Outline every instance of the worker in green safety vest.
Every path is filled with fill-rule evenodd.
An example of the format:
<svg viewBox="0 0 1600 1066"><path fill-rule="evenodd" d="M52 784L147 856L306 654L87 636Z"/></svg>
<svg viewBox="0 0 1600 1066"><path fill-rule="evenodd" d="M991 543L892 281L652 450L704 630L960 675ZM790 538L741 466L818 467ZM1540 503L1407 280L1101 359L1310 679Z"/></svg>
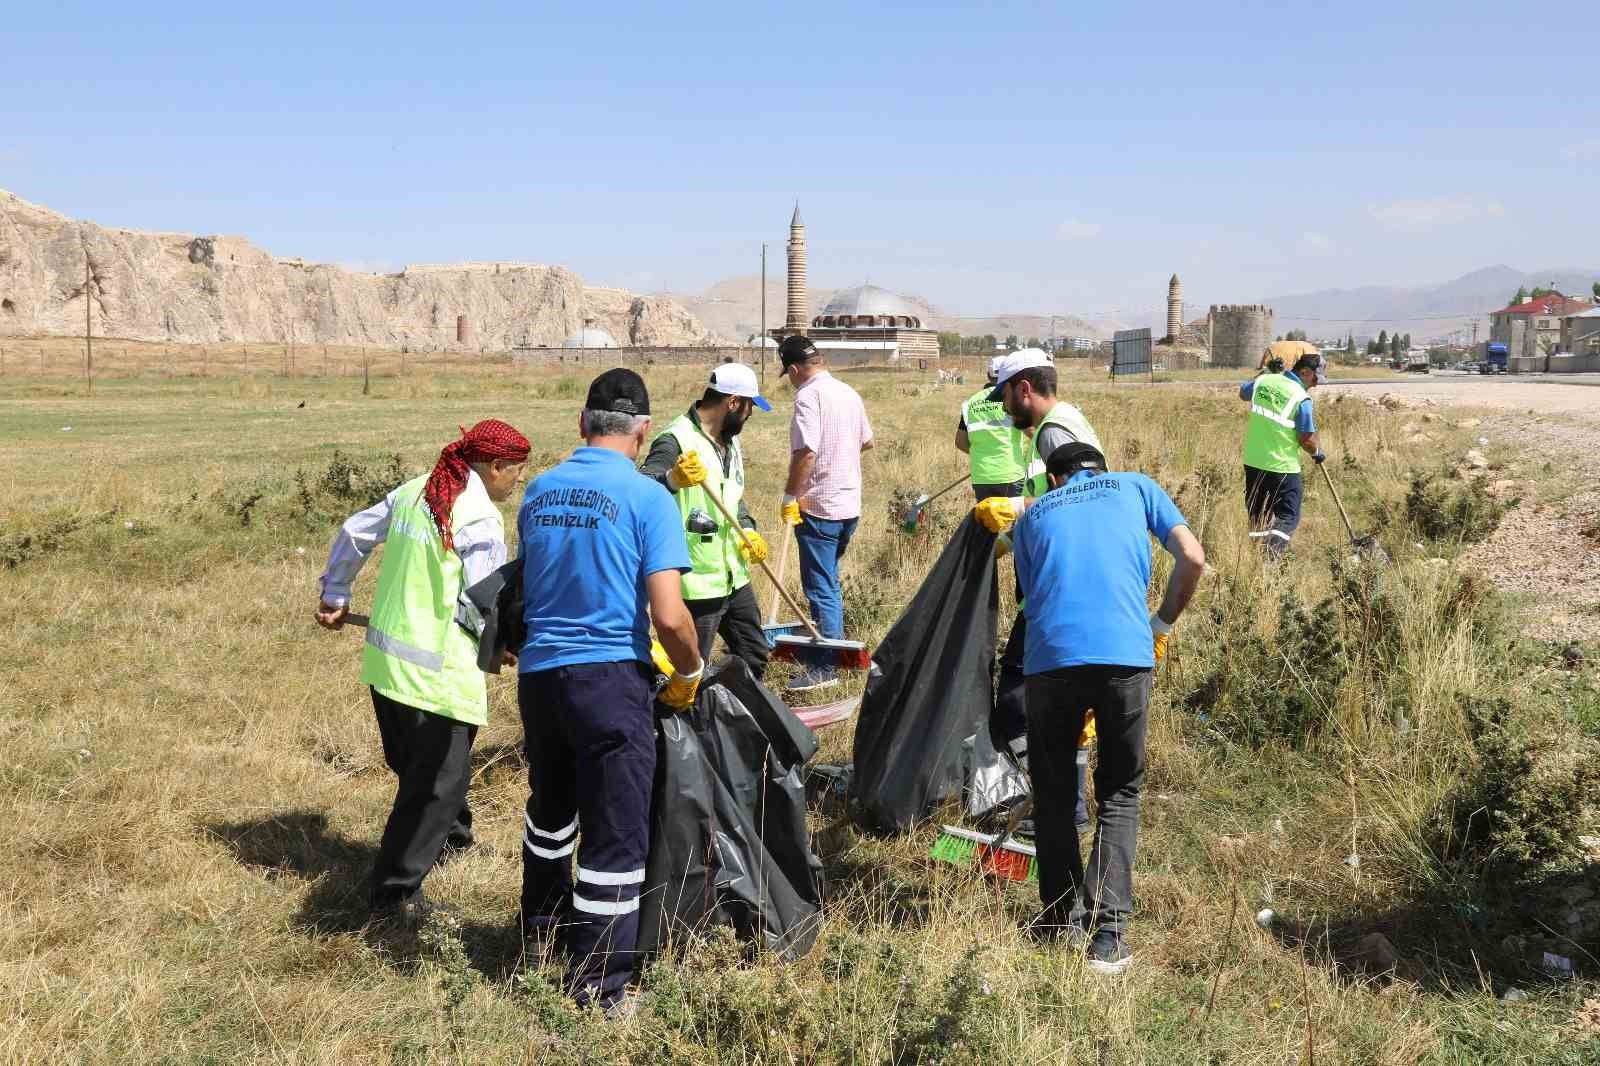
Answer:
<svg viewBox="0 0 1600 1066"><path fill-rule="evenodd" d="M994 496L1009 497L1022 492L1029 442L1024 433L1016 427L1004 408L1003 402L990 399L1000 368L1011 358L1004 354L990 360L986 385L963 403L954 446L968 455L972 488L978 501Z"/></svg>
<svg viewBox="0 0 1600 1066"><path fill-rule="evenodd" d="M1070 443L1086 443L1103 452L1098 436L1079 408L1057 397L1057 373L1050 355L1039 349L1022 349L1006 358L997 368L996 382L988 397L1001 405L1018 430L1028 435L1023 490L1017 494L980 499L973 514L982 525L1001 536L996 550L1003 554L1010 546L1005 534L1033 501L1050 490L1046 460L1057 448ZM996 705L991 722L991 733L1026 771L1028 767L1024 662L1027 623L1021 602L1000 660ZM1080 774L1076 823L1081 827L1088 822L1083 775L1091 732L1087 730L1080 744L1079 760Z"/></svg>
<svg viewBox="0 0 1600 1066"><path fill-rule="evenodd" d="M443 449L431 473L403 483L378 503L346 520L334 540L324 573L315 621L335 631L347 622L351 584L377 545L385 544L363 650L361 681L369 686L386 761L399 782L369 882L369 904L376 916L416 922L433 910L421 891L424 876L447 854L473 845L472 820L467 800L472 742L487 718L486 682L477 662L481 617L463 591L506 562L503 520L495 503L510 498L523 474L530 449L528 440L510 425L493 419L480 422Z"/></svg>
<svg viewBox="0 0 1600 1066"><path fill-rule="evenodd" d="M654 439L640 472L664 485L672 493L681 515L693 569L682 576L682 596L695 622L702 660L708 662L716 636L721 635L731 655L743 660L757 680L765 674L769 651L750 577L750 566L765 561L769 549L744 501L745 473L739 435L754 410L771 411L771 404L761 395L755 371L740 363L718 364L701 399L671 423ZM738 520L738 529L709 498L709 488Z"/></svg>
<svg viewBox="0 0 1600 1066"><path fill-rule="evenodd" d="M1322 355L1304 354L1285 372L1281 361L1263 368L1253 380L1243 383L1238 395L1252 406L1243 443L1246 504L1251 526L1250 537L1263 543L1269 558L1279 559L1287 549L1300 520L1303 491L1300 452L1305 451L1319 465L1326 460L1317 436L1309 390L1317 385L1326 366Z"/></svg>

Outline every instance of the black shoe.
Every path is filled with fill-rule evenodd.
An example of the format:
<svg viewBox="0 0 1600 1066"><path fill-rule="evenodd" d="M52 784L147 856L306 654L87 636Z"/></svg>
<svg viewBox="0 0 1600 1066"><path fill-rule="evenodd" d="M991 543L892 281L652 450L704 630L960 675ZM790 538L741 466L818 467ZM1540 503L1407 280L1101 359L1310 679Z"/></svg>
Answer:
<svg viewBox="0 0 1600 1066"><path fill-rule="evenodd" d="M1027 928L1029 936L1040 943L1059 944L1074 952L1083 950L1090 941L1089 933L1081 921L1071 917L1063 922L1058 913L1047 910L1039 914L1029 924Z"/></svg>
<svg viewBox="0 0 1600 1066"><path fill-rule="evenodd" d="M1087 967L1090 972L1103 976L1113 976L1122 974L1132 965L1133 955L1119 935L1105 930L1096 932L1089 945Z"/></svg>
<svg viewBox="0 0 1600 1066"><path fill-rule="evenodd" d="M393 902L373 905L370 910L369 921L374 924L409 929L418 929L436 917L454 916L455 911L447 905L430 900L419 890L409 898Z"/></svg>

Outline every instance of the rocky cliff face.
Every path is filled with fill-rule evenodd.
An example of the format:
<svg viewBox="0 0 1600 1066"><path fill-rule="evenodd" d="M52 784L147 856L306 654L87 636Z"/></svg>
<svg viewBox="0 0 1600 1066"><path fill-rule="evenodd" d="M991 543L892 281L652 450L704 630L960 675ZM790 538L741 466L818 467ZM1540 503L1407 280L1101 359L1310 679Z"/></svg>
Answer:
<svg viewBox="0 0 1600 1066"><path fill-rule="evenodd" d="M503 349L519 345L558 345L591 319L623 344L672 345L704 343L711 339L703 325L673 300L585 286L581 278L563 267L502 263L409 267L397 274L367 274L270 255L241 238L114 229L69 218L0 190L0 336L80 335L84 327L86 282L91 296L90 311L96 335L139 340L196 343L233 341L359 344L427 350ZM458 340L458 318L464 316L465 335Z"/></svg>

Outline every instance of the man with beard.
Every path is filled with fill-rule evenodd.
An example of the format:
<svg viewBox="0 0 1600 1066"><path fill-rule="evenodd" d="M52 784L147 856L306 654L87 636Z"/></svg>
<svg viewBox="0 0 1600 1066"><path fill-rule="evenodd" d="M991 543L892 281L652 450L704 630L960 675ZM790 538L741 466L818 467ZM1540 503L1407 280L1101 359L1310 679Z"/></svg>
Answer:
<svg viewBox="0 0 1600 1066"><path fill-rule="evenodd" d="M755 408L770 412L771 404L760 395L756 374L749 366L728 362L715 367L702 398L655 438L640 472L668 488L679 508L693 569L682 576L682 597L694 618L702 659L707 661L719 632L731 654L743 660L758 680L764 675L770 652L762 629L758 604L750 582L750 565L766 560L768 548L743 500L745 479L739 435ZM712 502L702 485L712 489L745 529L750 545Z"/></svg>
<svg viewBox="0 0 1600 1066"><path fill-rule="evenodd" d="M1032 501L1050 489L1044 458L1066 443L1084 443L1102 451L1099 438L1078 408L1056 397L1057 375L1049 354L1037 349L1022 349L1001 365L990 401L1000 401L1018 429L1030 434L1023 496L985 498L975 506L974 515L987 529L1002 535L1001 551L1009 546L1004 536ZM1029 770L1024 665L1026 625L1023 603L1019 603L1017 616L1002 655L995 712L991 719L991 734L996 746L1008 751L1025 772ZM1080 786L1076 821L1080 826L1088 821L1081 783L1087 756L1085 737L1080 742Z"/></svg>

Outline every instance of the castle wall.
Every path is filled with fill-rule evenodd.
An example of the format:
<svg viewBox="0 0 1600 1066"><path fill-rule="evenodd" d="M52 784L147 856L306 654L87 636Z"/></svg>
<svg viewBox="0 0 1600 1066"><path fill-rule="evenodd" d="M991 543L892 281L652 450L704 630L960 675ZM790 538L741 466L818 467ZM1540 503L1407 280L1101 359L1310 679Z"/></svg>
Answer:
<svg viewBox="0 0 1600 1066"><path fill-rule="evenodd" d="M1212 322L1212 365L1227 367L1256 367L1273 337L1274 314L1271 308L1264 305L1213 305L1210 310Z"/></svg>

